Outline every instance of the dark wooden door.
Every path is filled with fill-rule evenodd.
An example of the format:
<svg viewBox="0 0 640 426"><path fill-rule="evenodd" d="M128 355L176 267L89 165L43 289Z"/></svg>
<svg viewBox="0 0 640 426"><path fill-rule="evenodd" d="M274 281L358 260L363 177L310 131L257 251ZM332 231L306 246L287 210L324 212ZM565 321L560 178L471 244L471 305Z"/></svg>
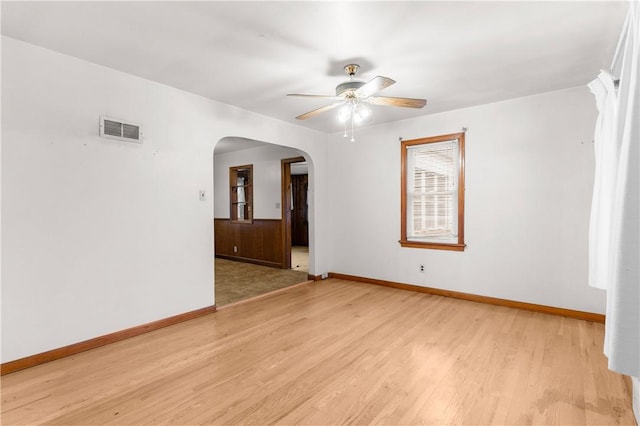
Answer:
<svg viewBox="0 0 640 426"><path fill-rule="evenodd" d="M293 246L308 246L308 208L307 201L308 179L308 175L292 175L291 179L293 206L291 213L291 222L292 226L291 233Z"/></svg>

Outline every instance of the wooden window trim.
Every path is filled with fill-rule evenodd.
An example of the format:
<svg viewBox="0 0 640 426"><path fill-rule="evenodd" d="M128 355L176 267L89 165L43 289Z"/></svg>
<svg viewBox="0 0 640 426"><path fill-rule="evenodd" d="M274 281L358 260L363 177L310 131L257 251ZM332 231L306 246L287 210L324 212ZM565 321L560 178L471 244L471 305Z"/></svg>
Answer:
<svg viewBox="0 0 640 426"><path fill-rule="evenodd" d="M464 208L465 168L465 132L450 134L404 141L401 142L401 237L399 242L402 247L427 249L432 249L456 251L464 251L466 245L464 241ZM458 232L458 239L457 243L443 243L414 241L407 239L407 147L417 145L447 141L457 139L459 144L458 161L459 159L458 182L458 210L457 214Z"/></svg>

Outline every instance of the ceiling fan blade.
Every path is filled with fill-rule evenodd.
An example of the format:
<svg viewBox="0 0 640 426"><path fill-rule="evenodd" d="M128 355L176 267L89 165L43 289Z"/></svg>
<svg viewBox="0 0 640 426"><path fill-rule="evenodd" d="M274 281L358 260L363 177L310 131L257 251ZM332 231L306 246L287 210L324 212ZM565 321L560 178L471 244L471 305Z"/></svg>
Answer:
<svg viewBox="0 0 640 426"><path fill-rule="evenodd" d="M370 97L366 99L366 102L376 105L391 106L403 107L416 108L421 108L425 106L427 102L425 99L404 98L390 97L379 97Z"/></svg>
<svg viewBox="0 0 640 426"><path fill-rule="evenodd" d="M365 84L355 91L356 95L361 98L365 98L370 96L387 87L395 83L395 80L386 77L380 76L376 76Z"/></svg>
<svg viewBox="0 0 640 426"><path fill-rule="evenodd" d="M303 97L314 98L326 99L337 100L342 100L343 98L337 96L331 95L322 95L302 94L287 94L287 96Z"/></svg>
<svg viewBox="0 0 640 426"><path fill-rule="evenodd" d="M345 102L339 102L331 104L322 107L297 116L296 119L303 120L312 117L321 113L332 109L338 106L343 104Z"/></svg>

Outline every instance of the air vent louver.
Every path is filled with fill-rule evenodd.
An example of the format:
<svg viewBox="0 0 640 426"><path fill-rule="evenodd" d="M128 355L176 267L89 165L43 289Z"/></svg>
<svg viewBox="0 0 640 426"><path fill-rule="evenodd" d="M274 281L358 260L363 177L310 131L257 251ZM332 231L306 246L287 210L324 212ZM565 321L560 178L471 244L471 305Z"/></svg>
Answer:
<svg viewBox="0 0 640 426"><path fill-rule="evenodd" d="M126 124L123 123L122 127L123 137L125 138L137 140L139 139L139 126L132 125Z"/></svg>
<svg viewBox="0 0 640 426"><path fill-rule="evenodd" d="M105 138L141 143L140 137L141 133L139 125L114 119L104 117L100 117L100 136Z"/></svg>

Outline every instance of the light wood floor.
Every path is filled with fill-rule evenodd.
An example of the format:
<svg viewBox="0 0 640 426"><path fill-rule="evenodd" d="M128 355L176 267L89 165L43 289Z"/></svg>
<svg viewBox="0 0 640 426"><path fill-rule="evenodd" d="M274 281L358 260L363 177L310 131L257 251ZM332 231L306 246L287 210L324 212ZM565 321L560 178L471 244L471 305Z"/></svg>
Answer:
<svg viewBox="0 0 640 426"><path fill-rule="evenodd" d="M260 299L229 307L213 314L75 356L2 377L2 424L258 424L514 424L634 424L629 395L622 377L607 370L602 351L603 325L583 321L334 279L311 284L303 284Z"/></svg>

